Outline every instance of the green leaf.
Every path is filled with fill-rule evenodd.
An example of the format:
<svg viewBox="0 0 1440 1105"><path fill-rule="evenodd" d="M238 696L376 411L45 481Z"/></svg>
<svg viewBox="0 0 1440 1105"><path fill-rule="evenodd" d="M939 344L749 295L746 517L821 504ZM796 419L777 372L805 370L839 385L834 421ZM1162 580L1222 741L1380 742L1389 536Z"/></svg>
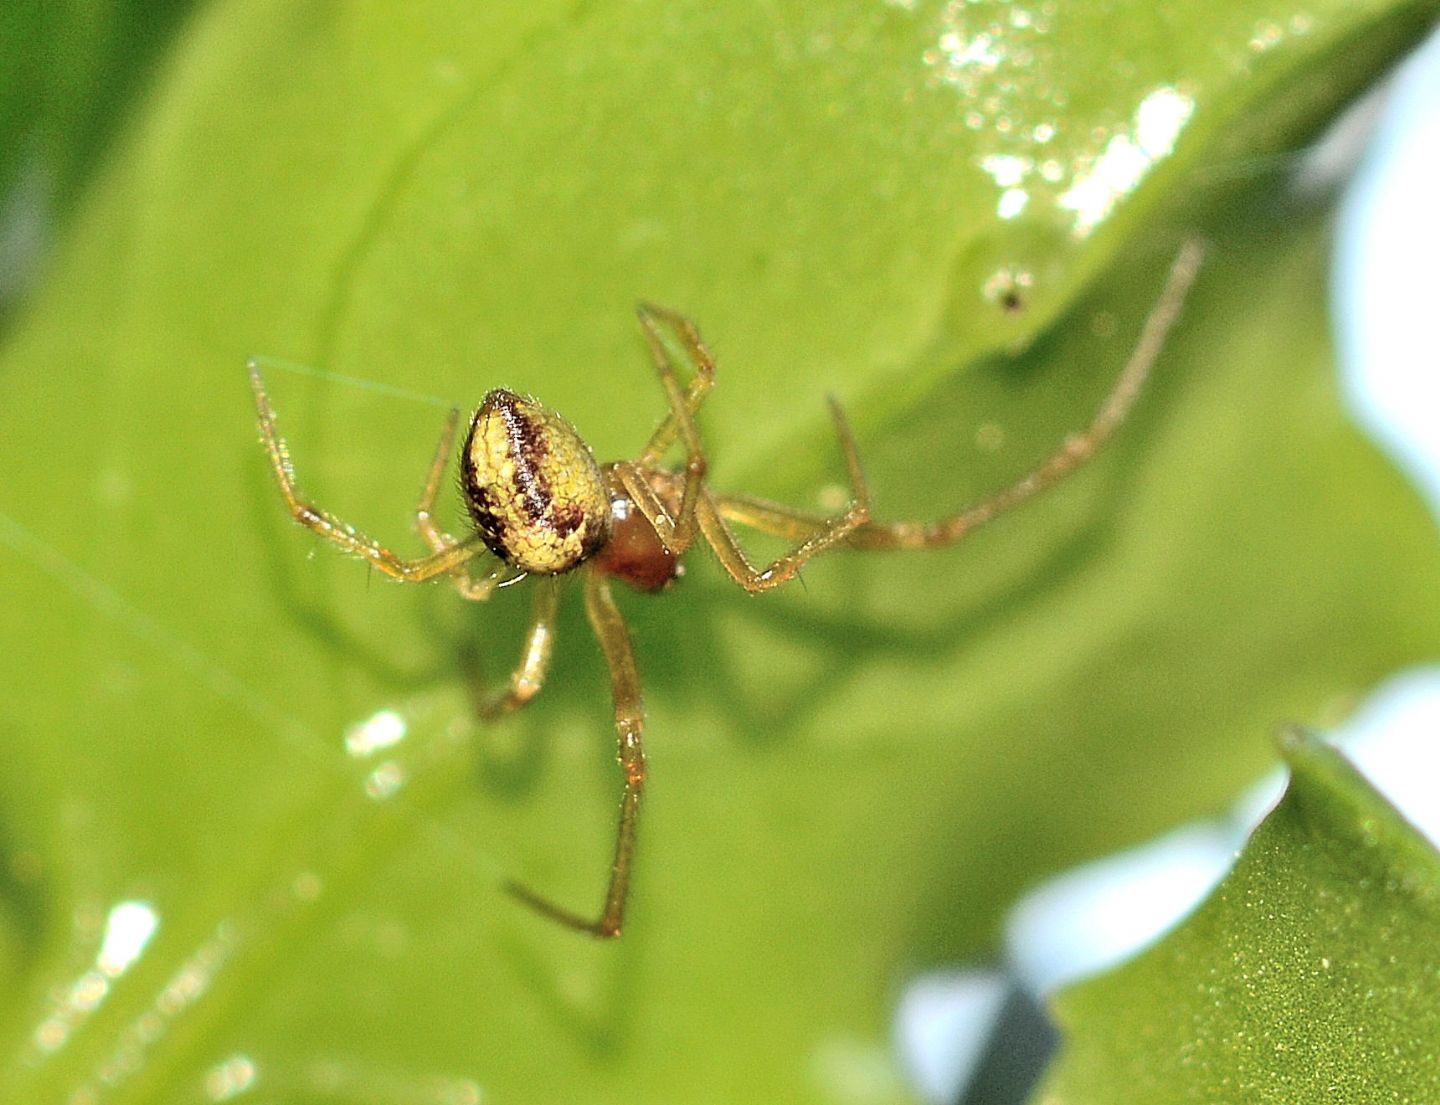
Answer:
<svg viewBox="0 0 1440 1105"><path fill-rule="evenodd" d="M247 1081L280 1101L466 1100L471 1085L487 1099L907 1101L886 1047L890 994L907 970L986 949L1012 895L1043 874L1215 806L1265 761L1258 735L1279 716L1329 721L1381 674L1440 650L1440 550L1424 510L1340 414L1323 333L1324 208L1287 201L1248 161L1309 135L1419 34L1433 4L1156 6L1066 4L1020 17L1011 5L831 3L343 7L272 2L205 6L85 201L38 292L0 349L0 650L18 668L1 703L0 1101L212 1101ZM697 317L721 364L702 422L716 485L813 505L841 473L822 398L833 390L850 408L882 514L935 516L1015 479L1088 418L1112 382L1183 238L1208 236L1211 259L1139 410L1089 472L953 550L818 560L799 586L751 601L697 553L682 584L661 597L623 596L645 683L652 771L629 928L619 945L596 945L531 915L499 890L513 876L577 908L598 901L609 859L618 787L606 676L575 603L566 604L550 684L524 714L484 728L469 720L473 670L503 680L525 624L524 587L472 608L446 589L390 586L287 521L256 438L242 362L255 351L463 404L504 383L564 410L604 457L634 455L664 408L630 312L643 296ZM317 501L402 549L442 412L335 380L269 372L302 485ZM98 960L121 903L143 903L159 924L134 963ZM370 755L345 740L375 718L404 739Z"/></svg>
<svg viewBox="0 0 1440 1105"><path fill-rule="evenodd" d="M1124 1101L1145 1105L1193 1101L1297 1104L1435 1100L1440 1091L1434 1044L1440 1037L1440 972L1434 946L1440 926L1440 854L1381 798L1341 755L1316 738L1296 732L1282 741L1293 778L1284 799L1252 836L1236 866L1206 903L1176 931L1126 967L1062 994L1056 1004L1066 1035L1062 1060L1036 1100L1047 1105Z"/></svg>
<svg viewBox="0 0 1440 1105"><path fill-rule="evenodd" d="M34 40L39 37L43 8L39 0L16 0L0 13L0 58L6 62L6 79L0 86L0 151L0 197L9 197L22 166L28 137L34 125L34 109L39 96L42 68Z"/></svg>
<svg viewBox="0 0 1440 1105"><path fill-rule="evenodd" d="M51 198L66 206L122 123L154 63L193 4L191 0L14 0L0 14L0 61L5 67L5 80L0 83L0 196L7 196L27 161L44 179Z"/></svg>
<svg viewBox="0 0 1440 1105"><path fill-rule="evenodd" d="M156 60L191 7L193 0L9 0L0 10L0 198L0 324L9 323L21 294L36 278L48 242L70 212L84 184L127 119L153 71Z"/></svg>

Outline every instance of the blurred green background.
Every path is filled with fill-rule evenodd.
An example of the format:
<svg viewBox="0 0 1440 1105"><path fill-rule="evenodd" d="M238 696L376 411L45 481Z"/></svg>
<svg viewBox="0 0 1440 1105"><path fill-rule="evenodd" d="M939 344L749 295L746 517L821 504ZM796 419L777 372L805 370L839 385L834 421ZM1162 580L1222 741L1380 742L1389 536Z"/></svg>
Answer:
<svg viewBox="0 0 1440 1105"><path fill-rule="evenodd" d="M10 5L1 20L0 181L12 199L5 240L28 280L7 299L0 362L0 645L7 692L0 701L0 1100L22 1102L912 1101L887 1044L892 1000L914 970L990 952L1007 903L1045 874L1215 809L1275 757L1268 736L1281 720L1331 724L1384 673L1440 651L1440 544L1416 498L1341 416L1322 294L1332 194L1288 186L1297 153L1425 32L1437 5L1390 0L1203 4L955 2L445 4L216 3ZM255 352L468 406L492 385L527 390L566 413L605 458L632 456L664 409L631 313L645 297L697 318L721 366L703 422L715 484L814 507L840 478L823 396L848 406L883 517L937 517L1017 477L1087 419L1115 376L1182 240L1208 240L1209 263L1136 414L1093 467L1040 502L949 551L826 557L783 592L749 599L701 554L663 597L623 596L645 682L652 770L629 926L619 945L598 945L535 918L499 892L510 876L583 907L602 892L618 795L606 677L576 602L567 603L552 681L528 712L490 727L470 719L468 680L503 680L525 624L524 587L475 608L444 588L396 587L324 548L285 518L256 438L242 364ZM441 411L330 378L274 371L269 383L304 486L319 502L402 549ZM122 902L154 929L128 957L106 942ZM346 751L368 721L404 737L373 756Z"/></svg>

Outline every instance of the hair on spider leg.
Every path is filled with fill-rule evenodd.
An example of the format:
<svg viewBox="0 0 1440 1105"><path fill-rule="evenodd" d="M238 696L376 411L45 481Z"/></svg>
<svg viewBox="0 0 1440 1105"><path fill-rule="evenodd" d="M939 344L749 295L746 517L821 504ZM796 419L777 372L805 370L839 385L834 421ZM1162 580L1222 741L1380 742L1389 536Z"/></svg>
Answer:
<svg viewBox="0 0 1440 1105"><path fill-rule="evenodd" d="M949 545L1066 478L1092 457L1124 421L1175 324L1203 260L1203 244L1191 239L1179 249L1131 352L1088 427L1064 437L1046 460L987 498L934 521L878 521L871 516L868 486L851 429L838 401L827 397L849 488L849 501L831 514L815 514L756 497L716 492L707 484L708 460L694 420L715 381L715 361L692 320L668 308L642 303L636 312L668 409L636 457L601 464L571 423L539 401L504 388L489 390L471 416L458 456L458 488L468 515L469 532L456 538L434 522L434 505L458 427L458 413L451 407L423 483L413 520L429 552L405 558L302 496L256 361L249 368L261 436L278 487L294 521L400 582L448 581L464 598L484 602L497 590L536 576L529 625L506 692L475 696L482 717L523 709L540 691L549 673L561 586L569 577L581 580L586 614L609 671L613 720L623 785L610 874L600 909L594 916L568 910L516 880L504 884L509 893L538 912L568 927L602 938L617 938L623 930L642 797L647 778L640 679L627 624L611 591L616 579L641 593L662 594L682 575L681 557L696 543L707 545L733 583L754 594L798 578L807 562L831 550L917 549ZM737 525L785 540L792 547L763 567L756 567L734 530ZM471 574L471 562L487 553L495 562L483 575ZM682 382L677 355L688 361L689 379Z"/></svg>

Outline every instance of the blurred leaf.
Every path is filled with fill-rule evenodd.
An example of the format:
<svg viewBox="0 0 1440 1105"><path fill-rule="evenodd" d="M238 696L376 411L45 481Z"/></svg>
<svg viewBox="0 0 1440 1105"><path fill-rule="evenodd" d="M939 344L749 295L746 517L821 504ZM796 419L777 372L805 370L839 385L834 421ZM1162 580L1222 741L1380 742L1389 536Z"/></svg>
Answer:
<svg viewBox="0 0 1440 1105"><path fill-rule="evenodd" d="M194 0L8 0L0 11L0 200L0 312L9 312L13 294L31 279L56 215L67 213L111 139L115 137L166 44L192 6Z"/></svg>
<svg viewBox="0 0 1440 1105"><path fill-rule="evenodd" d="M1440 855L1373 790L1338 753L1312 736L1287 736L1284 751L1294 776L1285 798L1253 835L1234 870L1191 919L1133 963L1061 995L1057 1005L1068 1036L1062 1061L1037 1100L1048 1105L1125 1101L1141 1105L1202 1101L1297 1105L1436 1100L1440 1091L1434 1044L1440 1037L1440 1000L1434 943L1440 928Z"/></svg>
<svg viewBox="0 0 1440 1105"><path fill-rule="evenodd" d="M41 35L43 5L40 0L15 0L0 11L0 59L5 63L6 77L0 84L0 197L8 196L16 181L27 149L27 138L34 125L43 72L40 55L34 44Z"/></svg>
<svg viewBox="0 0 1440 1105"><path fill-rule="evenodd" d="M338 7L272 2L207 5L171 60L146 114L90 191L52 273L2 351L1 648L19 666L0 705L0 836L12 876L0 885L0 1101L212 1101L247 1081L285 1102L486 1099L907 1101L886 1047L889 994L909 969L985 948L1007 900L1040 875L1214 805L1265 761L1257 735L1278 717L1331 720L1376 677L1440 647L1440 549L1418 502L1341 417L1323 333L1323 208L1303 208L1216 156L1242 119L1256 152L1315 129L1419 33L1431 4L1116 6L692 4ZM1181 239L1199 229L1214 241L1209 266L1139 411L1093 470L959 548L922 555L831 556L786 591L749 601L701 555L667 596L625 596L646 685L653 775L629 930L618 947L593 944L535 918L498 892L511 875L578 906L599 899L618 794L605 676L574 603L566 608L551 685L525 714L476 733L467 717L472 668L501 680L519 647L524 587L471 609L446 590L387 586L287 522L256 443L242 360L257 351L466 404L497 383L532 391L568 414L606 457L634 454L663 407L630 313L643 296L699 318L722 366L703 424L717 484L814 504L816 480L840 475L821 397L834 390L850 405L882 512L935 514L1015 478L1089 416L1123 360ZM401 547L441 412L331 380L273 371L269 379L304 487L323 504ZM159 924L133 965L96 961L115 922L148 908ZM373 756L347 752L344 736L372 717L405 739Z"/></svg>
<svg viewBox="0 0 1440 1105"><path fill-rule="evenodd" d="M41 6L39 34L29 47L41 57L43 111L38 115L49 173L60 203L66 207L96 164L99 157L126 118L173 35L196 4L193 0L49 0Z"/></svg>

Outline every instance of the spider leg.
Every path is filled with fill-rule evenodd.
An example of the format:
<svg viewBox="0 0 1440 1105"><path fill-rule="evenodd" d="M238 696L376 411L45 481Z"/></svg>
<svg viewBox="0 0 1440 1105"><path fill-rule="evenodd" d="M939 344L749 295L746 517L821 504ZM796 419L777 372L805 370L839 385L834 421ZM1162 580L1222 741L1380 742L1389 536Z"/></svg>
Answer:
<svg viewBox="0 0 1440 1105"><path fill-rule="evenodd" d="M456 543L455 539L440 529L433 516L435 504L442 476L452 448L459 416L459 410L452 408L447 415L436 450L423 487L416 513L416 528L429 547L436 552Z"/></svg>
<svg viewBox="0 0 1440 1105"><path fill-rule="evenodd" d="M451 452L460 412L453 407L448 414L425 482L415 516L417 530L433 552L440 553L448 547L460 544L453 536L441 530L434 518L434 508L443 474ZM485 601L491 596L507 572L506 565L496 562L485 575L477 578L462 566L458 566L450 572L450 580L462 597L475 601Z"/></svg>
<svg viewBox="0 0 1440 1105"><path fill-rule="evenodd" d="M806 562L833 546L846 543L869 520L869 492L851 433L841 407L832 398L830 404L852 489L852 502L844 512L830 519L816 519L769 503L764 513L752 509L748 515L740 508L748 502L752 507L762 501L718 497L705 490L696 505L696 517L701 532L730 576L750 593L773 588L793 577ZM756 527L800 540L800 544L759 571L753 566L724 518L728 515L742 522L763 522Z"/></svg>
<svg viewBox="0 0 1440 1105"><path fill-rule="evenodd" d="M676 551L678 544L676 519L671 515L671 509L656 491L646 470L633 461L619 461L611 466L614 475L632 502L655 530L661 541L672 551Z"/></svg>
<svg viewBox="0 0 1440 1105"><path fill-rule="evenodd" d="M532 614L520 660L512 673L508 690L491 696L476 696L476 714L483 719L492 720L518 710L531 700L541 689L549 666L553 650L554 624L559 601L561 580L551 577L538 580L534 588Z"/></svg>
<svg viewBox="0 0 1440 1105"><path fill-rule="evenodd" d="M716 367L713 356L703 342L695 322L671 309L651 303L641 303L637 309L637 314L645 333L647 344L663 381L667 373L673 377L675 372L659 332L660 323L666 324L678 335L690 358L695 371L685 394L684 406L692 419L714 383ZM680 423L672 400L672 409L656 429L641 456L640 463L650 465L657 464L681 433Z"/></svg>
<svg viewBox="0 0 1440 1105"><path fill-rule="evenodd" d="M825 527L827 519L823 516L752 496L724 494L713 496L718 513L728 522L737 523L767 534L799 542L809 540ZM850 541L855 540L852 532Z"/></svg>
<svg viewBox="0 0 1440 1105"><path fill-rule="evenodd" d="M1204 257L1204 245L1194 238L1183 245L1173 261L1164 286L1127 361L1095 416L1084 430L1065 439L1056 451L1019 480L980 502L936 522L868 522L849 535L849 545L864 549L901 549L943 546L960 540L969 533L1064 479L1090 459L1125 419L1180 314ZM757 518L772 519L760 503L731 504L738 510L750 509Z"/></svg>
<svg viewBox="0 0 1440 1105"><path fill-rule="evenodd" d="M596 571L585 572L585 594L587 614L609 666L618 744L618 758L625 780L622 795L612 869L602 912L593 921L557 905L517 882L507 883L508 891L544 915L564 925L603 938L619 937L622 930L634 851L638 813L647 772L643 746L643 714L638 673L628 631L612 596L608 580Z"/></svg>
<svg viewBox="0 0 1440 1105"><path fill-rule="evenodd" d="M277 422L256 363L251 361L248 368L255 399L262 440L282 494L293 518L350 554L360 557L385 574L405 582L425 581L450 572L478 554L482 547L478 541L453 542L433 550L431 555L415 559L404 559L342 520L301 497L297 487L287 445L278 432Z"/></svg>
<svg viewBox="0 0 1440 1105"><path fill-rule="evenodd" d="M701 340L698 329L692 321L666 308L642 303L637 312L652 356L670 405L670 412L657 429L636 463L643 467L656 465L678 437L686 451L685 477L678 514L674 520L673 538L665 541L676 554L684 552L694 540L695 510L708 464L694 421L695 412L713 384L715 371L714 359ZM680 338L695 367L688 390L682 391L678 376L660 335L659 322L669 324Z"/></svg>

